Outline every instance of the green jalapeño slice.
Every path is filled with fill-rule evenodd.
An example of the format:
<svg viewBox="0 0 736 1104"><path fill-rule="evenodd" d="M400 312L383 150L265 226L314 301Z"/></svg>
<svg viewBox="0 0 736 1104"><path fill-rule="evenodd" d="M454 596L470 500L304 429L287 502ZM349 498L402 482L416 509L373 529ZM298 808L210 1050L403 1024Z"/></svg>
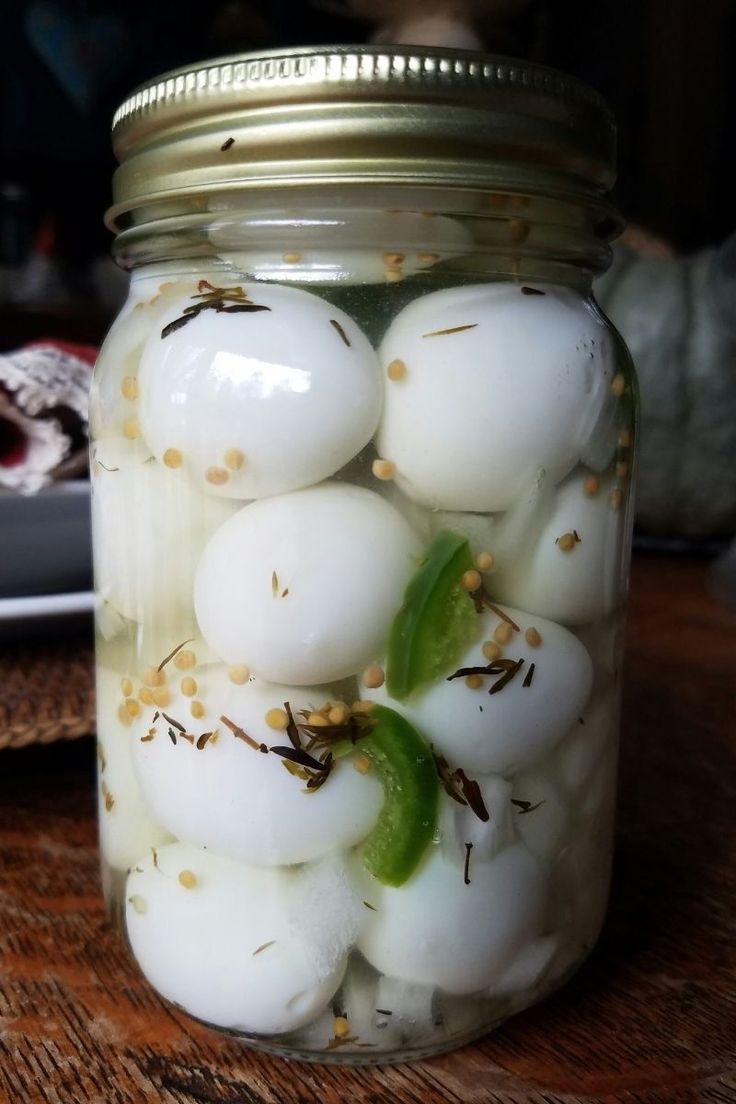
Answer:
<svg viewBox="0 0 736 1104"><path fill-rule="evenodd" d="M473 570L474 565L467 538L450 531L441 531L434 539L417 571L408 584L402 605L394 620L389 637L386 677L388 692L396 700L403 701L418 687L443 675L455 665L473 639L477 629L477 617L473 600L462 584L463 575Z"/></svg>

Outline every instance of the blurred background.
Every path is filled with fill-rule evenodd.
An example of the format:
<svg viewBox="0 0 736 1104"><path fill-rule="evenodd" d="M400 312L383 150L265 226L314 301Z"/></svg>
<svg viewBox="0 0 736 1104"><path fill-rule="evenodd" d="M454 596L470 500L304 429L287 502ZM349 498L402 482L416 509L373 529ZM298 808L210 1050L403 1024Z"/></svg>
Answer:
<svg viewBox="0 0 736 1104"><path fill-rule="evenodd" d="M9 577L10 547L26 548L35 523L58 537L57 549L69 548L73 532L81 542L55 587L60 591L89 589L89 558L78 559L87 537L79 535L86 508L83 493L61 499L62 489L86 479L85 392L93 355L125 292L126 278L109 259L110 237L102 222L114 166L110 145L110 121L115 108L133 86L167 69L218 55L293 45L377 41L481 48L547 63L584 79L601 92L616 113L619 129L619 178L615 198L631 225L615 251L613 270L597 283L598 297L631 346L642 380L642 443L637 524L639 545L722 553L736 530L736 252L730 167L736 160L736 77L731 48L736 38L736 0L597 0L336 0L199 0L130 1L124 5L92 0L36 0L3 5L0 14L0 521L5 536L6 577L0 573L0 594L39 593L32 572ZM38 374L36 411L17 411L17 377ZM27 434L36 435L36 468L21 462ZM56 501L32 516L20 501L34 496ZM26 345L50 338L54 345L34 354ZM717 578L728 583L728 559L718 567ZM61 529L48 529L52 506Z"/></svg>

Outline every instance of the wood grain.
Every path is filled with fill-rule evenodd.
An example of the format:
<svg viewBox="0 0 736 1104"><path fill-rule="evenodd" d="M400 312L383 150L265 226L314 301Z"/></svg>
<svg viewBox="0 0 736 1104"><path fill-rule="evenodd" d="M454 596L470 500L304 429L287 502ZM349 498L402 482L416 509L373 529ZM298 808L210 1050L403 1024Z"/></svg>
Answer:
<svg viewBox="0 0 736 1104"><path fill-rule="evenodd" d="M579 975L558 995L513 1020L481 1043L414 1065L358 1069L288 1064L194 1025L164 1005L146 987L106 923L98 887L92 741L2 753L0 777L0 1103L11 1104L303 1104L307 1102L521 1104L732 1104L736 1099L736 828L733 814L736 791L735 694L736 622L707 596L705 562L642 558L635 562L629 637L617 860L610 916L599 946Z"/></svg>

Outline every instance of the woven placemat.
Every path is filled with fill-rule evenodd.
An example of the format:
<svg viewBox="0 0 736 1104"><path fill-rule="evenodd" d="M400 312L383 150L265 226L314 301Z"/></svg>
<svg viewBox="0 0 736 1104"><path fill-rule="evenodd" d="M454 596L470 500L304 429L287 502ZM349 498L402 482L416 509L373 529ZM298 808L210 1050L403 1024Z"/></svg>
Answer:
<svg viewBox="0 0 736 1104"><path fill-rule="evenodd" d="M21 748L31 744L42 744L84 736L95 732L94 664L93 647L89 639L64 639L59 640L0 648L0 748Z"/></svg>

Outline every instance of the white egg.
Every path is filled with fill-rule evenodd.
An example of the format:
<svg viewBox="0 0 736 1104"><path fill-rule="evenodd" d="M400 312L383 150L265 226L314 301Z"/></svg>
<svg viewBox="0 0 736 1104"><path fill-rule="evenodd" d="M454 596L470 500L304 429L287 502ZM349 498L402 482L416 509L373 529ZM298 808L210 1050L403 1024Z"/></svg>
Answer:
<svg viewBox="0 0 736 1104"><path fill-rule="evenodd" d="M294 922L296 899L301 890L301 876L290 871L254 868L175 842L144 858L129 874L126 891L126 924L132 952L146 977L159 993L199 1019L217 1026L245 1032L282 1033L303 1026L321 1013L339 986L345 968L347 947L315 932L304 935Z"/></svg>
<svg viewBox="0 0 736 1104"><path fill-rule="evenodd" d="M120 720L119 710L124 707L125 698L121 688L121 675L98 666L96 686L97 694L98 780L100 803L99 823L101 852L104 860L117 870L126 870L153 848L168 842L173 838L152 814L141 791L133 766L133 745L136 738L129 723L125 724Z"/></svg>
<svg viewBox="0 0 736 1104"><path fill-rule="evenodd" d="M242 663L267 680L305 685L333 681L359 671L380 653L419 552L419 540L402 516L376 493L358 487L333 483L254 503L244 508L217 532L206 547L196 573L195 608L201 631L216 653L229 663Z"/></svg>
<svg viewBox="0 0 736 1104"><path fill-rule="evenodd" d="M578 806L606 749L617 744L619 721L619 706L618 695L610 689L607 693L594 695L581 717L573 726L571 730L561 742L556 752L558 773L563 786L575 799Z"/></svg>
<svg viewBox="0 0 736 1104"><path fill-rule="evenodd" d="M530 851L545 867L551 866L556 860L567 841L571 830L571 805L554 778L554 764L548 755L544 761L515 775L512 800L525 803L512 806L515 828Z"/></svg>
<svg viewBox="0 0 736 1104"><path fill-rule="evenodd" d="M440 844L444 858L463 869L466 856L466 844L472 843L472 861L489 861L517 838L511 802L512 783L496 775L478 775L472 780L477 783L488 817L484 822L468 804L462 805L443 793L441 797L439 821Z"/></svg>
<svg viewBox="0 0 736 1104"><path fill-rule="evenodd" d="M96 586L99 597L124 617L138 621L158 621L162 630L175 634L182 619L189 626L192 621L192 591L196 564L209 537L240 505L206 496L153 460L124 467L92 467L92 514L95 537L94 548Z"/></svg>
<svg viewBox="0 0 736 1104"><path fill-rule="evenodd" d="M247 499L279 494L318 482L345 465L373 437L381 407L381 382L376 356L366 337L347 314L319 298L301 290L269 284L248 283L221 310L207 309L188 315L184 312L204 302L200 296L181 300L167 312L144 346L140 372L140 416L143 435L159 460L174 455L179 463L178 478L188 478L212 495ZM165 328L188 318L185 323L162 337Z"/></svg>
<svg viewBox="0 0 736 1104"><path fill-rule="evenodd" d="M420 732L454 766L472 772L511 775L545 754L564 736L586 704L592 683L592 664L586 651L574 635L560 626L528 613L504 606L505 611L521 629L503 649L504 658L525 661L517 674L499 691L491 695L488 691L502 674L486 676L480 689L469 689L464 678L442 679L417 690L406 702L394 703L385 685L376 690L363 691L365 697L389 705L405 715ZM490 611L479 618L480 637L459 660L458 668L488 666L482 650L482 642L491 640L500 620ZM525 642L525 630L534 627L543 640L536 648ZM535 666L530 685L524 686L533 662Z"/></svg>
<svg viewBox="0 0 736 1104"><path fill-rule="evenodd" d="M127 300L104 340L97 358L90 393L90 432L95 439L118 437L121 446L117 460L118 464L129 456L134 460L146 447L140 438L123 436L123 428L128 419L138 419L138 380L140 360L144 345L152 330L160 330L160 320L173 303L196 292L196 280L192 278L150 278L133 278Z"/></svg>
<svg viewBox="0 0 736 1104"><path fill-rule="evenodd" d="M373 776L358 774L349 758L337 761L327 781L316 792L305 792L305 781L286 771L283 759L275 753L263 754L232 731L234 725L260 746L290 746L287 734L268 725L265 714L289 702L295 717L301 709L319 708L336 696L326 688L273 685L253 679L240 686L232 682L223 667L208 667L186 672L162 715L153 723L149 711L138 726L134 752L136 772L150 810L176 837L219 854L254 865L299 864L343 847L350 847L364 838L374 825L383 801L381 786ZM201 749L178 734L174 745L169 735L169 717L178 722L196 740L205 733L217 732ZM204 707L204 715L194 720L191 710L193 700ZM155 738L141 740L150 730Z"/></svg>
<svg viewBox="0 0 736 1104"><path fill-rule="evenodd" d="M497 995L519 993L528 994L534 991L542 982L560 943L560 935L549 935L532 941L522 948L516 957L492 988L492 995Z"/></svg>
<svg viewBox="0 0 736 1104"><path fill-rule="evenodd" d="M586 471L579 469L560 485L548 505L538 515L533 538L519 555L502 559L493 580L493 594L499 599L534 610L542 616L570 625L578 625L604 617L619 605L623 588L622 548L624 511L613 509L610 497L617 486L611 477L603 477L595 494L586 494ZM566 551L558 538L577 534L578 539Z"/></svg>
<svg viewBox="0 0 736 1104"><path fill-rule="evenodd" d="M364 892L377 911L370 911L357 946L372 965L383 974L435 986L454 994L473 993L492 985L512 961L521 947L540 932L547 890L546 881L535 859L522 844L513 844L488 862L473 864L471 855L469 870L470 884L465 884L462 870L444 860L436 850L429 854L413 877L400 888L385 887L372 880Z"/></svg>
<svg viewBox="0 0 736 1104"><path fill-rule="evenodd" d="M397 483L409 496L429 506L454 511L500 511L511 505L537 470L543 468L554 485L574 467L607 398L614 373L609 332L600 315L571 290L548 287L542 295L524 295L516 284L499 283L438 291L415 300L396 317L380 346L379 357L383 369L397 359L407 368L402 378L387 382L383 413L377 440L381 455L397 464Z"/></svg>

